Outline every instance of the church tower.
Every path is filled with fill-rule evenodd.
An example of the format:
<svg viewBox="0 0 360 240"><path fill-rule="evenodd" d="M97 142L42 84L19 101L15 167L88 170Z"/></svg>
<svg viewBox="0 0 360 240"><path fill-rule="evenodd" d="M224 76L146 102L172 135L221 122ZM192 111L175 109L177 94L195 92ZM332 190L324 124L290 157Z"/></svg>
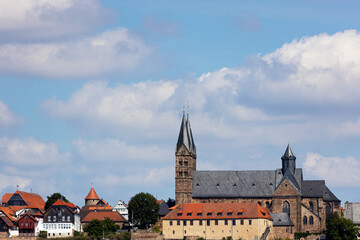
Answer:
<svg viewBox="0 0 360 240"><path fill-rule="evenodd" d="M186 203L190 203L192 198L192 189L193 171L196 171L196 146L195 146L192 134L189 117L185 118L185 113L184 111L182 120L178 139L176 147L175 158L176 158L175 169L175 196L176 204Z"/></svg>
<svg viewBox="0 0 360 240"><path fill-rule="evenodd" d="M282 171L284 175L286 171L288 168L293 175L295 173L296 165L296 158L293 153L289 145L289 143L287 147L287 148L283 156L281 157L282 161Z"/></svg>

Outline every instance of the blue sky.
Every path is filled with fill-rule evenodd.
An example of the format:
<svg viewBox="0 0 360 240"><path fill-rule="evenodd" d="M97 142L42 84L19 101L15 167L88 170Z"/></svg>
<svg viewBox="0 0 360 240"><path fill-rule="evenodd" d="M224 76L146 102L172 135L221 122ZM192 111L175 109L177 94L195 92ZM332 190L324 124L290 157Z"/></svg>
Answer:
<svg viewBox="0 0 360 240"><path fill-rule="evenodd" d="M66 0L52 1L6 0L0 2L0 164L0 194L16 191L16 184L21 190L37 192L45 198L54 192L60 192L73 202L81 206L93 182L98 195L113 205L120 199L127 201L132 196L140 191L149 192L161 199L174 198L174 154L183 108L188 102L191 123L198 154L197 163L198 169L227 169L240 170L275 169L281 167L281 157L289 142L297 159L297 167L303 168L305 179L323 179L341 201L360 201L359 185L360 157L360 115L359 111L360 67L360 17L356 11L360 6L360 1L162 1L94 1Z"/></svg>

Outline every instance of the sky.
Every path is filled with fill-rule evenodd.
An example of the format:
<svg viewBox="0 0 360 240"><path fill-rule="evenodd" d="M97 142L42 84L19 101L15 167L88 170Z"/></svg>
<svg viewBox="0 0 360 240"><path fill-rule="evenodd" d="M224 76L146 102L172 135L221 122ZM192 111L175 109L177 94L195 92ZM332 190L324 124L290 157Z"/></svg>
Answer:
<svg viewBox="0 0 360 240"><path fill-rule="evenodd" d="M174 198L175 149L183 111L188 112L197 149L197 170L273 170L281 167L281 157L289 143L297 159L297 167L302 168L305 180L325 180L327 185L341 201L360 202L360 31L359 1L310 1L162 0L111 1L107 0L1 0L0 8L0 194L20 190L39 193L44 199L57 191L79 206L83 206L85 197L93 185L99 197L114 205L119 199L127 201L138 192L149 192L159 199Z"/></svg>

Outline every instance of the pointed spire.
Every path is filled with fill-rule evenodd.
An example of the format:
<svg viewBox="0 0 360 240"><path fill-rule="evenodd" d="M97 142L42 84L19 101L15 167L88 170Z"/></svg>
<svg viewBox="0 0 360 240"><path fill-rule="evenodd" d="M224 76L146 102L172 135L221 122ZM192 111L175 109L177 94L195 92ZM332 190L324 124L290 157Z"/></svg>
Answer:
<svg viewBox="0 0 360 240"><path fill-rule="evenodd" d="M86 200L98 200L100 199L97 194L93 187L92 187L87 196L85 199Z"/></svg>
<svg viewBox="0 0 360 240"><path fill-rule="evenodd" d="M183 111L183 116L179 134L178 140L176 148L176 152L179 150L182 145L184 145L190 153L195 154L196 154L196 148L193 139L190 123L189 116L187 113L187 118L185 118L185 111Z"/></svg>
<svg viewBox="0 0 360 240"><path fill-rule="evenodd" d="M289 145L289 143L283 156L283 157L287 158L291 157L295 157Z"/></svg>

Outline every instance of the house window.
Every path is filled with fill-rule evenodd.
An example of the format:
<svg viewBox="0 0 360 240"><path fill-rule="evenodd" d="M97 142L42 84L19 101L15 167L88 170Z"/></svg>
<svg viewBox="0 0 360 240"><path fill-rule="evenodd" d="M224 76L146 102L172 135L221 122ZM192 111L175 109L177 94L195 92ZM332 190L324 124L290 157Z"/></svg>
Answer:
<svg viewBox="0 0 360 240"><path fill-rule="evenodd" d="M62 216L62 220L64 223L65 220L65 216Z"/></svg>
<svg viewBox="0 0 360 240"><path fill-rule="evenodd" d="M264 204L266 204L266 208L268 208L269 210L270 206L270 205L268 201Z"/></svg>
<svg viewBox="0 0 360 240"><path fill-rule="evenodd" d="M181 171L179 171L179 176L183 176L183 172Z"/></svg>
<svg viewBox="0 0 360 240"><path fill-rule="evenodd" d="M249 225L252 225L252 220L249 220Z"/></svg>
<svg viewBox="0 0 360 240"><path fill-rule="evenodd" d="M328 215L331 211L331 206L328 202L326 205L326 215Z"/></svg>
<svg viewBox="0 0 360 240"><path fill-rule="evenodd" d="M56 221L56 216L53 216L53 221Z"/></svg>
<svg viewBox="0 0 360 240"><path fill-rule="evenodd" d="M218 212L217 214L218 216L222 216L222 212Z"/></svg>
<svg viewBox="0 0 360 240"><path fill-rule="evenodd" d="M305 215L303 218L303 224L306 225L307 225L307 217Z"/></svg>
<svg viewBox="0 0 360 240"><path fill-rule="evenodd" d="M181 159L179 162L179 165L183 165L183 163Z"/></svg>
<svg viewBox="0 0 360 240"><path fill-rule="evenodd" d="M201 227L202 224L202 220L199 220L199 224Z"/></svg>
<svg viewBox="0 0 360 240"><path fill-rule="evenodd" d="M290 205L288 201L284 201L283 204L283 212L287 213L290 217Z"/></svg>
<svg viewBox="0 0 360 240"><path fill-rule="evenodd" d="M191 216L192 214L193 213L189 212L188 211L187 216Z"/></svg>
<svg viewBox="0 0 360 240"><path fill-rule="evenodd" d="M309 219L309 224L312 225L314 224L314 221L313 216L310 216Z"/></svg>
<svg viewBox="0 0 360 240"><path fill-rule="evenodd" d="M175 231L173 229L173 234L175 234Z"/></svg>
<svg viewBox="0 0 360 240"><path fill-rule="evenodd" d="M198 212L197 215L198 216L202 216L202 212Z"/></svg>
<svg viewBox="0 0 360 240"><path fill-rule="evenodd" d="M70 216L67 216L67 221L70 221Z"/></svg>
<svg viewBox="0 0 360 240"><path fill-rule="evenodd" d="M51 222L51 216L48 216L48 221Z"/></svg>
<svg viewBox="0 0 360 240"><path fill-rule="evenodd" d="M173 222L171 221L169 223L171 227L173 224Z"/></svg>
<svg viewBox="0 0 360 240"><path fill-rule="evenodd" d="M312 212L313 210L313 202L311 200L309 203L309 207Z"/></svg>
<svg viewBox="0 0 360 240"><path fill-rule="evenodd" d="M188 161L184 161L184 165L187 166L188 166Z"/></svg>
<svg viewBox="0 0 360 240"><path fill-rule="evenodd" d="M228 225L228 220L225 220L224 224L227 225Z"/></svg>
<svg viewBox="0 0 360 240"><path fill-rule="evenodd" d="M190 225L193 225L193 220L190 220Z"/></svg>
<svg viewBox="0 0 360 240"><path fill-rule="evenodd" d="M241 225L244 225L244 220L241 220Z"/></svg>
<svg viewBox="0 0 360 240"><path fill-rule="evenodd" d="M182 212L178 212L177 216L182 216Z"/></svg>
<svg viewBox="0 0 360 240"><path fill-rule="evenodd" d="M184 221L183 222L183 226L186 226L187 224L186 220Z"/></svg>
<svg viewBox="0 0 360 240"><path fill-rule="evenodd" d="M207 226L210 226L210 220L207 220Z"/></svg>
<svg viewBox="0 0 360 240"><path fill-rule="evenodd" d="M215 225L218 225L218 220L215 220Z"/></svg>
<svg viewBox="0 0 360 240"><path fill-rule="evenodd" d="M177 224L178 225L180 225L180 221L178 219Z"/></svg>
<svg viewBox="0 0 360 240"><path fill-rule="evenodd" d="M232 225L236 226L234 225L236 225L236 220L232 220Z"/></svg>
<svg viewBox="0 0 360 240"><path fill-rule="evenodd" d="M188 172L186 171L184 171L185 176L188 176Z"/></svg>

